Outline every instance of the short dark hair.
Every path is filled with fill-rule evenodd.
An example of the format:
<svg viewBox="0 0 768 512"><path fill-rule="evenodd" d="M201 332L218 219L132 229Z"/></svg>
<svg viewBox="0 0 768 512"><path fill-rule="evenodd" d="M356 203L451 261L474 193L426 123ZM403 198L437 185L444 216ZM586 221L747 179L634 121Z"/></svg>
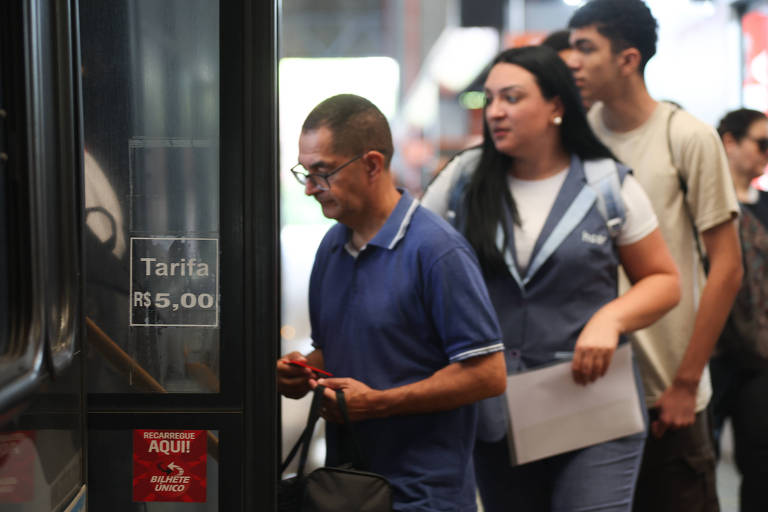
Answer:
<svg viewBox="0 0 768 512"><path fill-rule="evenodd" d="M351 156L363 153L370 150L380 151L385 157L385 167L389 167L394 150L390 128L387 119L379 109L371 102L365 98L352 94L340 94L326 99L320 103L309 113L302 126L302 133L308 132L324 127L329 129L333 137L332 150L337 153Z"/></svg>
<svg viewBox="0 0 768 512"><path fill-rule="evenodd" d="M507 173L514 162L513 158L496 150L487 121L484 117L482 151L478 165L469 182L463 204L466 221L463 233L475 250L485 273L495 273L506 269L503 257L496 245L496 232L499 221L503 223L502 208L505 200L515 212L515 206L507 185ZM548 100L559 98L563 106L562 123L560 127L561 143L566 152L584 159L614 158L609 149L598 140L588 123L579 91L575 84L571 71L554 50L545 46L528 46L504 50L492 61L491 67L501 63L513 64L521 67L533 74L543 97Z"/></svg>
<svg viewBox="0 0 768 512"><path fill-rule="evenodd" d="M737 142L744 138L747 134L749 128L754 122L766 119L766 115L756 110L742 108L727 113L720 121L718 125L717 130L722 139L726 133L730 133Z"/></svg>
<svg viewBox="0 0 768 512"><path fill-rule="evenodd" d="M612 51L616 53L627 48L635 48L641 53L641 62L638 71L643 74L646 64L656 53L657 34L658 24L647 5L641 0L591 0L576 11L571 18L568 25L569 29L594 26L600 34L610 40Z"/></svg>
<svg viewBox="0 0 768 512"><path fill-rule="evenodd" d="M553 31L540 43L542 46L546 46L557 52L571 48L569 39L570 33L567 29Z"/></svg>

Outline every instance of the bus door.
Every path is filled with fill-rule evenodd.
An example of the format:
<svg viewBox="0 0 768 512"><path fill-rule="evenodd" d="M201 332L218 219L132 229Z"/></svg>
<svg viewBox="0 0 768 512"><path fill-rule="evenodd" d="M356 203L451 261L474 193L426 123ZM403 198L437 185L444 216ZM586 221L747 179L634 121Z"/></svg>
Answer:
<svg viewBox="0 0 768 512"><path fill-rule="evenodd" d="M78 0L83 125L83 234L85 283L83 304L87 401L88 501L90 509L116 511L199 511L272 510L274 506L278 436L274 365L278 347L279 295L276 139L275 44L276 3L220 0Z"/></svg>

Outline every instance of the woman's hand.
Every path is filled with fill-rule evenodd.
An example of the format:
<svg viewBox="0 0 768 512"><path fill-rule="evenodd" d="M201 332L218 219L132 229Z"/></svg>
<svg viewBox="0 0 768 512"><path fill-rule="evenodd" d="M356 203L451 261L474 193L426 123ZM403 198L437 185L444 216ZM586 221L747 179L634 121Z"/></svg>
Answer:
<svg viewBox="0 0 768 512"><path fill-rule="evenodd" d="M573 379L578 383L585 385L594 381L605 374L610 364L612 356L616 349L621 331L619 327L619 323L603 310L599 310L588 322L583 329L575 345L572 366Z"/></svg>

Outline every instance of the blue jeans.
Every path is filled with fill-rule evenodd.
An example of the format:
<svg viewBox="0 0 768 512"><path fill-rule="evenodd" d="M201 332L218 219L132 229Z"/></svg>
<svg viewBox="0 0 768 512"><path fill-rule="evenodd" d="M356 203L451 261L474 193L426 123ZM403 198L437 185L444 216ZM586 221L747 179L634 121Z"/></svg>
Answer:
<svg viewBox="0 0 768 512"><path fill-rule="evenodd" d="M629 512L632 508L632 502L646 436L644 432L514 467L510 466L506 437L499 442L487 443L477 440L474 453L477 482L485 512L585 512L589 511L612 512Z"/></svg>

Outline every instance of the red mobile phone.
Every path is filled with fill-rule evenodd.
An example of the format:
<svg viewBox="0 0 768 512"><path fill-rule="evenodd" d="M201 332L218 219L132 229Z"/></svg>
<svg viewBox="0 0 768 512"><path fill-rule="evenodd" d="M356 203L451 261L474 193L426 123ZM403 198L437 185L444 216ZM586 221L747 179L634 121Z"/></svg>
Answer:
<svg viewBox="0 0 768 512"><path fill-rule="evenodd" d="M316 368L305 363L301 361L295 360L290 360L286 363L296 366L307 368L315 372L331 377L334 375L326 371Z"/></svg>

